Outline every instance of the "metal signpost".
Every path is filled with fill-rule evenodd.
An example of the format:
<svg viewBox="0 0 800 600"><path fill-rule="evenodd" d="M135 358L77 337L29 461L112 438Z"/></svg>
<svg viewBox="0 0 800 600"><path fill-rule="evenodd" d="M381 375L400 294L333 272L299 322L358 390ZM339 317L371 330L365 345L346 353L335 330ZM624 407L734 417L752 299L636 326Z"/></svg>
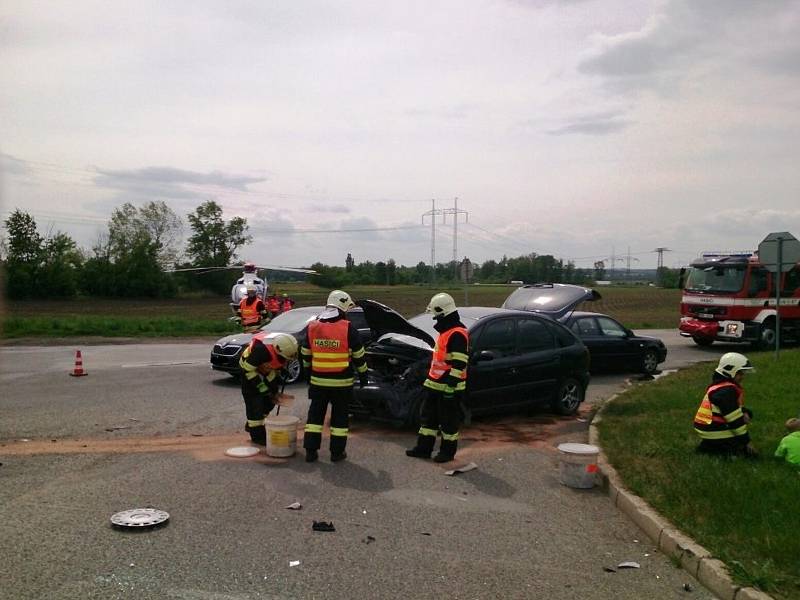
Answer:
<svg viewBox="0 0 800 600"><path fill-rule="evenodd" d="M777 360L779 354L781 321L780 320L780 309L781 301L780 297L782 273L789 272L800 259L800 242L790 232L775 232L770 234L758 245L758 252L759 260L767 270L773 274L773 281L775 289L776 307L776 324L775 355Z"/></svg>

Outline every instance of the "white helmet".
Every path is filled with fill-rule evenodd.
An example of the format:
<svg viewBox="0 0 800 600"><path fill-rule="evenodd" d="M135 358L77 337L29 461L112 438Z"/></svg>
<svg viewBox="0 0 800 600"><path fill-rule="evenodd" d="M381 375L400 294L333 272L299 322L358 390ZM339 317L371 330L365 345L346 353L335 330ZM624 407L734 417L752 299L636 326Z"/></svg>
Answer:
<svg viewBox="0 0 800 600"><path fill-rule="evenodd" d="M298 344L296 339L292 335L284 333L277 333L271 342L273 347L280 356L288 360L296 357L298 350Z"/></svg>
<svg viewBox="0 0 800 600"><path fill-rule="evenodd" d="M252 297L256 295L257 291L257 290L256 286L252 283L248 283L246 286L246 292L248 296Z"/></svg>
<svg viewBox="0 0 800 600"><path fill-rule="evenodd" d="M426 312L432 313L434 319L449 315L457 310L453 297L446 293L438 293L432 297L427 307Z"/></svg>
<svg viewBox="0 0 800 600"><path fill-rule="evenodd" d="M753 370L753 368L746 356L739 353L730 352L723 355L722 356L716 369L716 372L724 376L732 378L740 371Z"/></svg>
<svg viewBox="0 0 800 600"><path fill-rule="evenodd" d="M349 294L341 290L334 290L329 294L326 306L334 307L346 312L347 311L355 306L355 304Z"/></svg>

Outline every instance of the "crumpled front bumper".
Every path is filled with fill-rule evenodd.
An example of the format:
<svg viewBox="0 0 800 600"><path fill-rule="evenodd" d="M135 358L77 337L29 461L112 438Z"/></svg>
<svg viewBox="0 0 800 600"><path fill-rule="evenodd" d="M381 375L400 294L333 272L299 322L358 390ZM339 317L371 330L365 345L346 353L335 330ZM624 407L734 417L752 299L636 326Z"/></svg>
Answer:
<svg viewBox="0 0 800 600"><path fill-rule="evenodd" d="M688 317L681 318L679 328L680 334L685 337L697 337L715 339L720 329L719 322L715 321L700 320Z"/></svg>

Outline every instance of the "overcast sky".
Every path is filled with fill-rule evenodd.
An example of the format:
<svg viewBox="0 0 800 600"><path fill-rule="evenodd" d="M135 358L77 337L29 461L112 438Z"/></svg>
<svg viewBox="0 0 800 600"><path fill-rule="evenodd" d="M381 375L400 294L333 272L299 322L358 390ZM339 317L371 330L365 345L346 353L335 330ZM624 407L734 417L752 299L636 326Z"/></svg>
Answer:
<svg viewBox="0 0 800 600"><path fill-rule="evenodd" d="M316 261L342 265L349 251L357 261L394 259L401 264L430 263L431 249L431 199L438 208L461 208L457 253L478 262L533 252L571 259L583 267L613 255L621 269L630 250L632 267L655 267L655 247L667 247L665 266L683 265L702 249L754 249L769 231L800 232L800 1L711 0L502 0L393 2L343 1L63 1L5 0L0 6L0 196L3 218L16 207L34 214L42 231L63 230L87 248L105 228L112 209L126 202L165 201L182 217L210 198L222 204L226 217L246 216L255 242L241 251L241 257L263 263L303 266ZM453 256L453 219L436 228L436 259L444 262Z"/></svg>

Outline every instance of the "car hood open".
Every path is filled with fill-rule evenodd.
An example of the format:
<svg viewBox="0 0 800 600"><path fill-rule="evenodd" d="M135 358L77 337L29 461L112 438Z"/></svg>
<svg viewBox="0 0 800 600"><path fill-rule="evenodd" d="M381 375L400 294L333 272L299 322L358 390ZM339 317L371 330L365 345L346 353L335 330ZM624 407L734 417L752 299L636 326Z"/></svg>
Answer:
<svg viewBox="0 0 800 600"><path fill-rule="evenodd" d="M413 325L401 315L389 307L383 304L373 300L363 299L355 303L363 309L365 318L369 327L380 337L388 333L392 333L405 335L413 337L423 341L431 347L435 346L435 341L431 335Z"/></svg>
<svg viewBox="0 0 800 600"><path fill-rule="evenodd" d="M601 296L598 292L590 288L567 284L552 284L548 283L527 285L520 287L510 294L503 304L502 308L517 310L523 310L542 313L554 319L559 319L585 301L599 300Z"/></svg>

